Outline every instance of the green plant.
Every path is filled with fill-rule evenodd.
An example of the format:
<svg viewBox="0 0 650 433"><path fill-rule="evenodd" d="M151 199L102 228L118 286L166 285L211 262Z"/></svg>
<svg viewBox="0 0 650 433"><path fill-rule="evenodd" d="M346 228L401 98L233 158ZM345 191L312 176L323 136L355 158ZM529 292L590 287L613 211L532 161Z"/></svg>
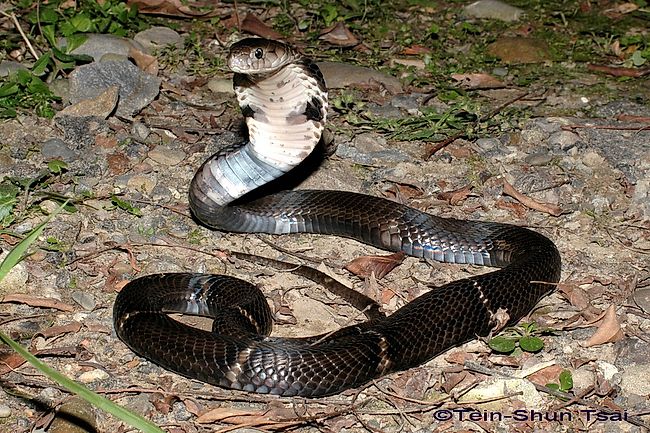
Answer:
<svg viewBox="0 0 650 433"><path fill-rule="evenodd" d="M527 352L537 352L544 348L544 343L540 336L552 333L547 329L539 329L537 323L523 323L515 327L506 328L500 335L489 340L488 344L491 349L499 353L511 354L518 349Z"/></svg>
<svg viewBox="0 0 650 433"><path fill-rule="evenodd" d="M573 379L570 371L565 369L560 374L558 380L559 383L550 383L546 384L546 387L564 392L569 392L573 387Z"/></svg>

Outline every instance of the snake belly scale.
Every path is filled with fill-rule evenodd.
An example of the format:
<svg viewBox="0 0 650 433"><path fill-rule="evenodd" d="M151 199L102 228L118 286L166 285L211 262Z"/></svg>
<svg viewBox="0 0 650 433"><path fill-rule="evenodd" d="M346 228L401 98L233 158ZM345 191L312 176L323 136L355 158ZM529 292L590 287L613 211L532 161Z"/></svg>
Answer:
<svg viewBox="0 0 650 433"><path fill-rule="evenodd" d="M236 147L215 154L200 167L190 186L190 208L198 220L212 229L233 232L282 234L308 232L347 237L390 251L403 251L409 255L451 263L466 263L501 268L493 272L456 281L436 288L407 304L388 317L346 327L330 335L296 339L269 337L273 317L264 296L255 286L230 276L183 273L150 275L136 279L123 288L114 304L114 324L118 336L136 353L165 368L185 376L227 388L280 395L313 397L334 394L389 373L420 365L453 346L490 333L504 313L512 324L528 313L542 297L550 292L560 277L561 259L553 242L537 232L508 224L440 218L388 200L352 192L307 190L281 192L253 200L240 197L292 169L309 155L320 139L327 113L327 91L318 67L289 46L279 42L254 38L233 44L227 61L234 73L234 88L249 129L249 140ZM170 312L207 316L214 319L212 332L195 329L167 317Z"/></svg>

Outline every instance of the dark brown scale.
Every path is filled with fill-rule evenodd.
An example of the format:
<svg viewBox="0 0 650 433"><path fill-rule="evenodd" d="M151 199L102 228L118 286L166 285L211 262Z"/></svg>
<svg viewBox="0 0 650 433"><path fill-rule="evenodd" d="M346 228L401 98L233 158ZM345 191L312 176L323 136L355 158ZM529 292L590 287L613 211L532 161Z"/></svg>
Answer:
<svg viewBox="0 0 650 433"><path fill-rule="evenodd" d="M271 312L261 292L250 284L231 277L196 274L170 274L146 276L132 281L119 294L114 307L114 321L117 334L133 351L168 369L185 376L224 387L271 394L312 397L333 394L365 383L384 374L417 366L452 347L474 338L488 335L497 323L496 313L507 313L510 323L515 323L528 313L542 297L550 292L560 277L561 261L555 245L541 234L521 227L498 223L440 218L385 199L350 192L334 191L293 191L279 193L236 206L218 206L208 198L209 183L197 174L190 188L190 206L195 216L206 225L218 230L237 232L290 233L309 232L347 237L391 251L402 251L414 256L455 263L470 263L502 268L493 272L453 282L435 289L407 304L388 317L344 328L330 335L296 339L270 338ZM175 321L166 315L172 312L214 317L213 332L201 331ZM310 65L304 73L316 76Z"/></svg>

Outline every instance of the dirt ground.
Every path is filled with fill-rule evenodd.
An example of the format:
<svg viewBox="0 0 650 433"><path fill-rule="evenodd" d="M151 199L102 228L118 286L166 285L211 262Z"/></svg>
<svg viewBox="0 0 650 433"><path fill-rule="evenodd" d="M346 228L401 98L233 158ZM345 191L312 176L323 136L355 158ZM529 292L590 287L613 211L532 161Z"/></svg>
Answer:
<svg viewBox="0 0 650 433"><path fill-rule="evenodd" d="M392 198L437 215L513 223L538 230L555 241L563 258L562 283L556 292L542 300L530 320L557 331L542 337L545 345L541 352L498 356L478 340L451 350L418 368L388 376L363 388L316 400L270 398L216 388L169 373L135 355L114 336L111 307L119 288L137 275L177 271L228 273L262 286L279 322L274 335L316 335L363 319L358 312L312 282L291 274L230 257L228 251L241 251L321 268L381 302L388 313L435 286L485 269L440 264L409 258L382 279L354 277L343 266L356 257L386 253L353 241L326 236L303 235L277 236L229 234L210 231L188 216L187 193L190 180L201 162L221 147L240 140L240 114L231 94L214 94L203 87L179 95L166 90L133 120L113 117L46 120L28 115L0 123L0 174L18 178L35 178L53 158L43 154L43 143L59 137L69 151L65 173L52 174L21 197L12 233L26 233L45 218L33 209L20 213L34 203L48 213L57 207L57 194L77 198L74 213L62 212L45 229L38 248L17 267L15 278L3 283L2 296L16 295L12 302L2 302L3 330L27 345L51 366L148 418L169 432L290 430L303 432L326 431L418 432L423 431L642 431L649 424L650 312L647 290L650 283L650 210L647 179L650 173L649 93L630 94L625 81L606 84L617 87L620 98L580 100L581 82L559 84L538 99L517 101L522 107L534 105L532 117L514 120L512 129L477 140L458 139L424 159L431 142L387 140L376 131L351 128L338 110L331 110L329 126L338 149L314 166L298 188L350 190ZM13 371L3 373L1 401L12 413L0 421L0 431L38 431L51 421L55 408L71 399L69 394L14 358L4 358ZM532 386L555 383L564 369L572 372L575 400L567 401ZM129 431L111 416L91 410L96 431ZM381 89L365 89L357 94L380 107L389 106L397 97ZM546 205L537 211L504 193L504 180L524 195ZM140 209L141 217L116 206L114 195ZM544 415L501 419L494 414L511 415L515 408ZM494 92L484 94L494 107L511 98ZM18 239L6 233L0 235L0 246L7 251ZM489 397L494 389L507 390L508 398ZM504 379L526 370L530 380ZM491 375L470 370L472 363L481 364ZM616 120L620 114L640 116L632 120ZM607 80L594 73L589 80ZM491 389L478 391L492 380Z"/></svg>

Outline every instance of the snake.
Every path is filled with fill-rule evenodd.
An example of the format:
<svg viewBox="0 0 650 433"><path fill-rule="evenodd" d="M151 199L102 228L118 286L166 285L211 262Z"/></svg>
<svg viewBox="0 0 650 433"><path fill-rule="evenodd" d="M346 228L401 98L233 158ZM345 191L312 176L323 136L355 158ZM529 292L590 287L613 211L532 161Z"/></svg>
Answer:
<svg viewBox="0 0 650 433"><path fill-rule="evenodd" d="M248 138L211 156L199 168L189 186L189 206L195 218L208 228L224 232L281 234L310 233L350 238L387 251L401 251L413 257L449 263L489 266L497 269L435 287L387 316L375 318L321 335L299 338L271 337L273 314L260 288L232 276L195 273L168 273L143 276L130 281L116 296L113 312L116 335L135 353L179 375L225 388L271 395L313 397L326 396L357 388L387 374L419 366L446 350L517 322L530 313L540 299L551 292L560 278L561 260L556 244L539 232L511 224L439 217L388 199L349 191L291 189L257 197L251 192L279 178L300 164L318 145L327 119L328 93L325 81L316 64L287 43L259 38L246 38L231 45L226 64L234 72L233 87L248 129ZM212 330L197 329L169 317L170 312L213 318Z"/></svg>

